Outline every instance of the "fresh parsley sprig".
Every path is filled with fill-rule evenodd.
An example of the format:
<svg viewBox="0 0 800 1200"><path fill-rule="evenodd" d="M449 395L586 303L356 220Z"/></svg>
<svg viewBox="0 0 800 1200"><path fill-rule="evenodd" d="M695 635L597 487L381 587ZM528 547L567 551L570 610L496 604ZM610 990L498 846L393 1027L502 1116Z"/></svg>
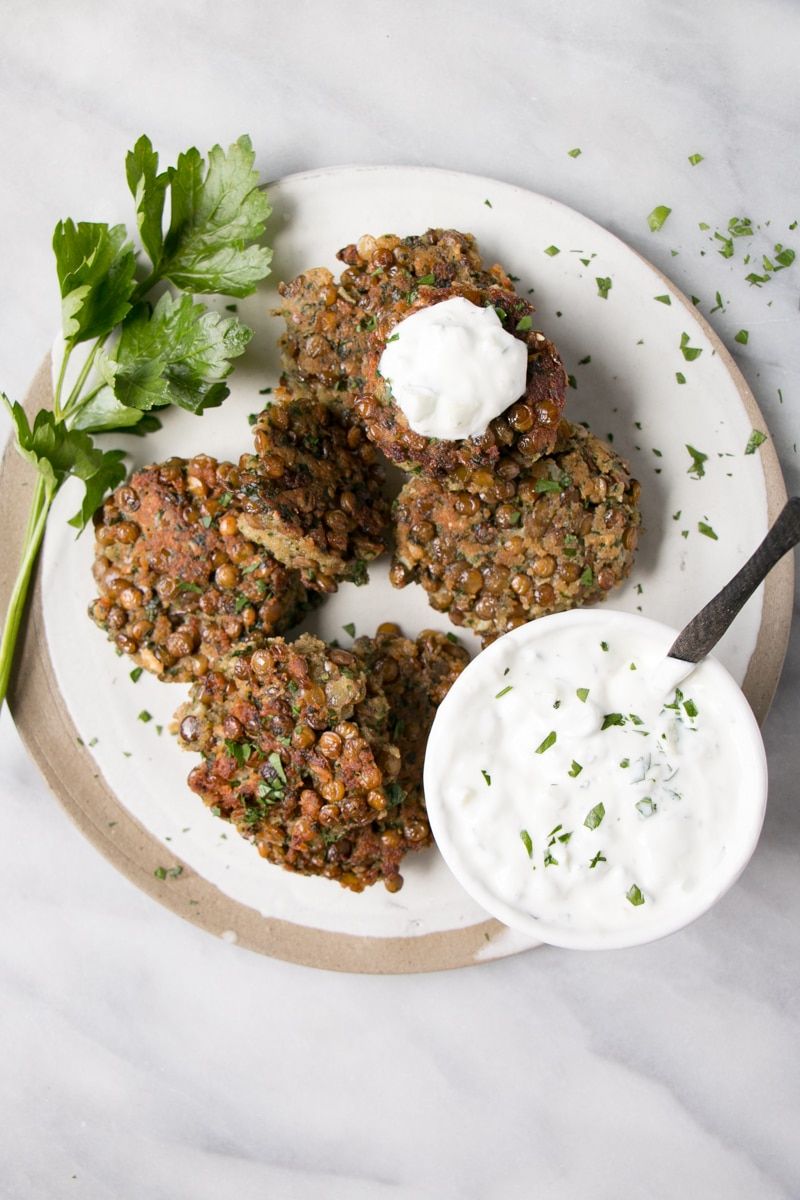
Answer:
<svg viewBox="0 0 800 1200"><path fill-rule="evenodd" d="M38 472L19 568L0 644L0 707L6 695L15 648L33 570L51 505L62 484L72 475L84 482L84 500L70 523L81 531L107 492L125 479L124 452L96 447L91 435L118 430L142 435L160 427L156 411L174 404L198 415L222 402L230 392L225 381L253 334L236 316L224 315L193 299L198 293L246 297L268 273L272 251L259 244L271 209L254 166L255 157L249 137L242 136L226 151L215 145L205 160L195 147L180 155L175 165L162 170L149 138L141 136L126 158L126 177L135 202L137 226L144 253L138 253L124 225L63 220L54 228L53 243L61 301L63 352L55 384L52 410L41 409L31 425L22 406L0 393L11 420L17 450ZM69 365L77 346L86 348L72 385L67 385Z"/></svg>

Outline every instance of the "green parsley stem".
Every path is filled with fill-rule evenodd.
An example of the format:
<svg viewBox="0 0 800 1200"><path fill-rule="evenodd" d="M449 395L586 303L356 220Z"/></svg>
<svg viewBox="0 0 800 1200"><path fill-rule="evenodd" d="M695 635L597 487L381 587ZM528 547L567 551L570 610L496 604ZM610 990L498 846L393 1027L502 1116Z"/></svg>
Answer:
<svg viewBox="0 0 800 1200"><path fill-rule="evenodd" d="M48 495L44 480L40 475L36 483L23 546L23 556L10 601L0 644L0 709L6 697L13 663L16 642L25 609L32 572L41 544L48 515L55 493Z"/></svg>
<svg viewBox="0 0 800 1200"><path fill-rule="evenodd" d="M73 344L68 342L65 346L55 387L53 409L55 420L61 422L63 415L61 407L61 397L67 368L73 348Z"/></svg>
<svg viewBox="0 0 800 1200"><path fill-rule="evenodd" d="M64 418L72 417L78 413L101 388L96 388L86 396L81 397L81 392L92 368L97 354L108 337L104 337L96 340L85 360L65 405L63 411ZM65 361L68 355L65 350Z"/></svg>

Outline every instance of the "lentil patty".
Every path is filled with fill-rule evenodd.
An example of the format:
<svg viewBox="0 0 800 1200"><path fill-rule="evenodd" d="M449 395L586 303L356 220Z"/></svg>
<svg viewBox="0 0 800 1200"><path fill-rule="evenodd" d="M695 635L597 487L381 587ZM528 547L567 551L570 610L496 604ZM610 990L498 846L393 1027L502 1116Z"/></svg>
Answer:
<svg viewBox="0 0 800 1200"><path fill-rule="evenodd" d="M191 700L176 712L181 746L203 753L203 761L189 775L189 785L216 814L232 822L266 859L295 872L325 876L357 892L381 878L390 892L402 886L399 865L406 851L430 844L430 832L421 795L421 753L412 759L409 751L424 743L434 713L432 694L447 676L454 679L461 665L454 646L443 657L437 639L408 642L390 627L373 639L359 638L353 652L332 648L308 634L291 644L275 638L265 646L225 659L193 688Z"/></svg>
<svg viewBox="0 0 800 1200"><path fill-rule="evenodd" d="M399 588L414 580L422 583L434 608L448 613L454 624L467 626L482 636L485 643L530 619L597 601L625 578L631 569L640 520L638 508L639 484L630 478L628 467L609 446L581 426L565 427L568 435L552 455L525 466L507 457L495 469L458 470L448 485L419 475L406 483L396 502L397 543L390 579Z"/></svg>
<svg viewBox="0 0 800 1200"><path fill-rule="evenodd" d="M90 605L90 615L120 650L165 681L186 681L205 673L210 663L229 651L243 637L256 642L288 629L299 620L312 603L298 573L281 565L261 547L249 541L239 532L235 492L240 477L236 468L201 454L190 460L176 458L137 471L105 501L94 517L96 545L94 576L101 595Z"/></svg>
<svg viewBox="0 0 800 1200"><path fill-rule="evenodd" d="M461 282L485 289L494 284L513 291L511 280L500 265L484 268L473 236L453 230L432 229L423 234L406 237L366 235L338 252L337 257L346 265L338 281L327 268L312 268L279 287L282 303L278 311L287 325L281 341L285 379L291 388L304 390L318 399L346 403L348 394L363 390L363 363L370 346L370 336L381 314L392 311L395 322L410 309L422 284L442 288Z"/></svg>
<svg viewBox="0 0 800 1200"><path fill-rule="evenodd" d="M300 571L305 585L322 592L336 591L338 578L366 582L366 564L384 551L391 507L383 494L383 475L374 449L361 430L325 403L294 398L282 387L274 403L262 412L255 427L256 455L244 455L240 461L240 480L237 492L240 527L245 536L265 546L281 562Z"/></svg>
<svg viewBox="0 0 800 1200"><path fill-rule="evenodd" d="M365 363L365 387L354 403L354 410L369 436L387 457L406 470L416 470L443 479L459 466L494 465L503 453L512 450L523 462L531 462L555 449L559 425L566 398L567 376L556 347L533 327L533 306L510 291L493 285L487 288L459 284L446 288L420 287L413 306L386 307L378 320ZM505 330L527 344L528 362L525 393L503 413L490 422L484 434L464 439L448 440L426 437L412 430L403 411L393 399L390 383L379 374L380 357L396 323L412 313L460 295L478 306L493 306Z"/></svg>

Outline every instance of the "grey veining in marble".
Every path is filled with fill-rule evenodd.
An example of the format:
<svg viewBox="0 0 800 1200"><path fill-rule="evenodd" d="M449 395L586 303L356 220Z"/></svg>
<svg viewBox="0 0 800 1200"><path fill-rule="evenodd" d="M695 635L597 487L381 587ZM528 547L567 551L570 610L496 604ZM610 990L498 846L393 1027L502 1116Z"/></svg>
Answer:
<svg viewBox="0 0 800 1200"><path fill-rule="evenodd" d="M6 712L0 719L0 900L0 1196L13 1200L331 1198L450 1197L473 1200L645 1197L792 1200L800 1194L800 898L800 741L797 736L800 636L795 632L781 688L766 727L772 786L764 838L741 882L711 914L680 935L637 951L590 955L544 949L474 970L424 977L376 978L327 975L255 957L184 924L131 887L72 828L28 761ZM760 289L747 286L741 262L721 259L697 225L723 226L734 215L772 222L764 236L800 248L798 167L800 10L788 0L558 2L407 0L403 4L179 0L169 6L5 1L0 55L2 290L0 294L0 387L19 397L49 342L58 312L48 240L57 218L130 219L121 157L144 129L168 157L193 141L202 146L250 131L268 177L339 162L427 163L494 176L555 196L614 230L665 271L709 313L718 289L726 304L710 318L743 368L775 438L791 491L800 487L798 264ZM645 217L657 203L674 209L661 234L650 234Z"/></svg>

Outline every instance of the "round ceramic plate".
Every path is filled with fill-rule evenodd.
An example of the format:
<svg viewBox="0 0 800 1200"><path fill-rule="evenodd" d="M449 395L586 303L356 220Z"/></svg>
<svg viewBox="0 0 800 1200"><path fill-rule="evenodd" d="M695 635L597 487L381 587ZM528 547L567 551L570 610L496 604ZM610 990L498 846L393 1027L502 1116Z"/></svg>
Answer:
<svg viewBox="0 0 800 1200"><path fill-rule="evenodd" d="M264 403L258 392L277 382L279 321L270 315L278 282L314 265L337 267L335 251L367 232L405 234L440 225L474 232L486 262L499 261L519 278L518 291L535 299L539 325L559 346L576 389L569 391L568 415L614 443L642 483L644 532L633 577L613 598L613 605L678 627L733 574L761 538L786 497L771 440L753 455L744 453L752 428L767 428L737 368L712 330L664 277L622 242L581 215L547 198L493 180L419 168L341 168L288 177L269 189L274 211L267 233L276 252L268 285L238 305L239 314L257 333L234 375L230 399L201 418L170 410L160 431L143 439L114 435L110 442L128 450L132 468L168 457L207 451L220 458L235 458L251 444L248 416ZM488 918L460 889L434 848L406 858L403 889L392 896L378 885L357 896L326 880L296 876L263 862L253 847L206 809L184 782L194 759L178 749L167 729L186 687L160 684L146 673L134 684L128 660L117 656L85 614L93 593L91 532L77 539L65 520L76 507L76 492L68 484L51 515L34 601L10 701L21 733L57 795L87 835L128 877L173 910L217 934L280 958L328 968L377 972L432 970L476 963L529 948L535 943ZM766 713L783 661L791 614L792 566L788 557L746 608L719 647L719 657L744 687L757 716ZM427 627L449 629L447 619L428 608L422 588L391 589L385 559L372 566L366 588L345 584L307 623L319 636L350 644L345 625L370 635L380 621L395 620L409 636ZM32 483L25 464L9 453L4 463L2 533L5 547L19 543ZM49 369L44 367L28 396L31 407L50 402ZM15 556L4 555L3 588L10 588ZM685 337L701 353L687 360L680 347ZM612 281L604 299L597 279ZM686 444L708 457L692 458Z"/></svg>

